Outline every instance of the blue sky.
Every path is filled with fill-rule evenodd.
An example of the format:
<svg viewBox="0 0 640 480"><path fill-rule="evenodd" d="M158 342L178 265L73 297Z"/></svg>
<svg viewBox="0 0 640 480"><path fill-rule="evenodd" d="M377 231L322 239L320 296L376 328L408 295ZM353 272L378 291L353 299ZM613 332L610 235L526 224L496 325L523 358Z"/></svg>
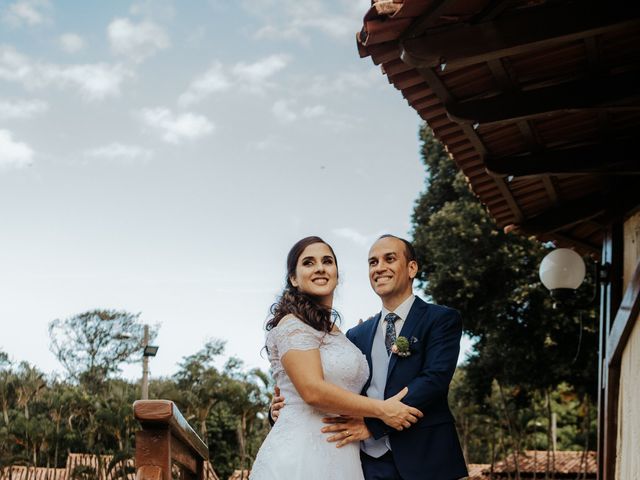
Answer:
<svg viewBox="0 0 640 480"><path fill-rule="evenodd" d="M344 329L376 311L380 304L368 285L366 259L369 244L380 233L408 234L413 203L423 187L424 173L418 154L418 117L370 60L358 58L354 39L369 2L349 0L214 0L194 2L150 1L82 1L17 0L0 2L0 319L2 326L0 348L17 360L28 360L48 372L60 369L48 348L47 322L94 308L110 308L141 312L142 321L160 325L157 342L161 349L151 365L152 375L172 375L180 358L198 350L209 336L227 339L227 354L241 357L248 366L268 366L260 356L266 312L283 285L285 253L302 236L318 234L335 246L342 278L335 305L343 315ZM127 367L124 374L135 377L138 365Z"/></svg>

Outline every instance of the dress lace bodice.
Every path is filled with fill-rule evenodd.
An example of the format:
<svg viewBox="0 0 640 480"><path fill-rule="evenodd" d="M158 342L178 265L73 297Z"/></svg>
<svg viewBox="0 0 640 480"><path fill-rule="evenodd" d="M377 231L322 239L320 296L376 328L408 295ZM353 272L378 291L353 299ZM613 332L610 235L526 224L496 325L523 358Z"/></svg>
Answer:
<svg viewBox="0 0 640 480"><path fill-rule="evenodd" d="M293 479L316 480L363 480L358 441L337 449L334 443L327 442L327 435L320 431L323 426L322 417L339 412L320 412L303 401L282 366L281 359L290 350L302 350L319 349L325 380L351 392L359 394L370 373L365 355L340 332L328 333L318 331L292 315L288 315L274 328L268 332L266 342L272 373L285 399L285 406L281 409L278 419L259 450L250 476L250 480L270 480Z"/></svg>
<svg viewBox="0 0 640 480"><path fill-rule="evenodd" d="M369 369L364 355L341 332L329 333L318 331L292 315L288 315L281 320L278 326L267 333L266 343L273 376L282 393L285 397L287 405L304 403L282 367L281 359L290 349L301 350L319 349L320 353L325 380L340 387L355 393L360 392L369 375Z"/></svg>

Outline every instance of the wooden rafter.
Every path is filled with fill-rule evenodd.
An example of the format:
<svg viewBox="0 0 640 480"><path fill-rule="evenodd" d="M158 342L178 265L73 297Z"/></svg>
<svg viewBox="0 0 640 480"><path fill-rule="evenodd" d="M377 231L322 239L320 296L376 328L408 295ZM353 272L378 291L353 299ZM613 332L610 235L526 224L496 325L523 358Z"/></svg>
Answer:
<svg viewBox="0 0 640 480"><path fill-rule="evenodd" d="M575 245L583 251L588 253L594 256L599 256L601 252L601 248L600 245L594 245L585 241L565 233L561 232L553 232L553 238L557 240L565 242L571 245Z"/></svg>
<svg viewBox="0 0 640 480"><path fill-rule="evenodd" d="M505 66L502 59L492 59L487 64L502 91L511 93L516 91L517 87L511 76ZM527 145L527 148L532 152L537 152L543 149L539 142L529 121L525 120L519 120L517 125ZM559 199L557 188L553 180L550 176L542 176L542 182L549 197L554 205L558 203Z"/></svg>
<svg viewBox="0 0 640 480"><path fill-rule="evenodd" d="M422 36L401 41L402 59L406 63L415 67L434 68L446 62L447 68L458 68L512 55L521 54L614 31L640 26L640 6L635 2L606 2L590 3L578 8L572 3L560 5L524 8L509 15L504 14L491 21L472 25L466 24L459 24L443 30L430 32Z"/></svg>
<svg viewBox="0 0 640 480"><path fill-rule="evenodd" d="M402 35L401 39L408 38L412 38L423 33L427 29L433 25L438 19L445 8L454 2L451 0L434 0L428 10L414 20L412 23Z"/></svg>
<svg viewBox="0 0 640 480"><path fill-rule="evenodd" d="M551 234L560 230L565 230L585 221L593 219L606 213L607 209L603 196L600 194L595 194L572 202L568 202L560 206L556 206L537 216L529 219L519 224L510 225L504 228L506 233L518 232L535 235Z"/></svg>
<svg viewBox="0 0 640 480"><path fill-rule="evenodd" d="M633 71L620 75L591 78L584 80L545 87L523 92L507 92L491 98L448 104L447 109L450 118L459 123L473 123L486 124L506 122L532 118L553 112L585 109L624 110L631 109L640 110L640 71Z"/></svg>
<svg viewBox="0 0 640 480"><path fill-rule="evenodd" d="M479 15L477 15L474 19L475 22L489 21L497 17L502 14L504 10L505 10L514 3L513 0L492 0Z"/></svg>
<svg viewBox="0 0 640 480"><path fill-rule="evenodd" d="M445 104L455 100L438 76L431 68L418 68L417 70L423 77L436 96ZM495 184L509 206L511 212L518 223L525 217L522 212L507 184L503 178L494 177ZM462 125L462 129L466 136L470 141L479 155L484 157L488 152L483 142L471 125Z"/></svg>
<svg viewBox="0 0 640 480"><path fill-rule="evenodd" d="M600 175L640 175L640 159L635 152L635 145L629 142L615 142L615 143L595 145L584 145L566 149L545 151L505 157L496 157L486 156L484 160L488 173L492 175L522 177L545 175L587 175L591 174Z"/></svg>

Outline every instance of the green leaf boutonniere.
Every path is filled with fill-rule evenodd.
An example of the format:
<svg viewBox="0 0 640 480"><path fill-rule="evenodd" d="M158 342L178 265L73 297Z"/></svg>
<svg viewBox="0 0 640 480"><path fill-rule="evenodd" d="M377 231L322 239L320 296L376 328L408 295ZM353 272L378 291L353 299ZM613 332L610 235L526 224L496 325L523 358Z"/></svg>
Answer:
<svg viewBox="0 0 640 480"><path fill-rule="evenodd" d="M403 336L397 337L395 343L391 347L391 352L401 357L407 357L411 355L410 346L409 340Z"/></svg>

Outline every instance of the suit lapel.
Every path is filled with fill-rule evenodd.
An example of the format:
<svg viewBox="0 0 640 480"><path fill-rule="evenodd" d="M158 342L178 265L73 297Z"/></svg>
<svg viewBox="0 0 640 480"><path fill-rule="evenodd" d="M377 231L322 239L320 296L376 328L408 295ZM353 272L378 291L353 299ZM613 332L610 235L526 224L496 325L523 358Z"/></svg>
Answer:
<svg viewBox="0 0 640 480"><path fill-rule="evenodd" d="M408 339L409 339L414 330L419 323L427 307L427 304L419 298L416 297L407 317L399 334L399 336L403 336ZM389 363L387 373L387 383L392 372L398 360L398 355L392 353Z"/></svg>

